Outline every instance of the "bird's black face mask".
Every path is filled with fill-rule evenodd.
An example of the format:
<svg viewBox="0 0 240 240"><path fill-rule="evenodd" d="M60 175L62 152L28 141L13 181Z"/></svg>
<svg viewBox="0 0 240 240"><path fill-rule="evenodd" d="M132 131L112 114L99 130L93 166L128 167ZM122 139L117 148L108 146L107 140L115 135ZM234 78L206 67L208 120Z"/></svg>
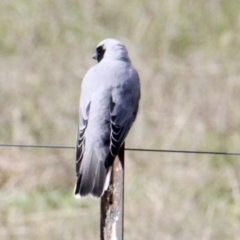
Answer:
<svg viewBox="0 0 240 240"><path fill-rule="evenodd" d="M103 47L104 46L100 46L96 48L96 52L93 56L93 59L96 59L99 63L101 61L104 56L105 50Z"/></svg>

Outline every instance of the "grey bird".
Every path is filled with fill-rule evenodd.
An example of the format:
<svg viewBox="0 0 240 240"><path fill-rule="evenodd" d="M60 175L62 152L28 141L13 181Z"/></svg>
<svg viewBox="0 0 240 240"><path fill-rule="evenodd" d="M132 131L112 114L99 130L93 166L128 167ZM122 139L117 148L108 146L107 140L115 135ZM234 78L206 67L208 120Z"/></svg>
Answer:
<svg viewBox="0 0 240 240"><path fill-rule="evenodd" d="M101 197L109 185L111 171L111 167L117 154L125 139L137 115L140 97L140 83L138 74L131 64L126 48L120 41L113 39L104 39L97 47L93 57L99 63L91 67L84 77L81 88L79 123L77 135L76 152L76 171L77 179L74 191L75 198L80 198L89 194L95 197Z"/></svg>

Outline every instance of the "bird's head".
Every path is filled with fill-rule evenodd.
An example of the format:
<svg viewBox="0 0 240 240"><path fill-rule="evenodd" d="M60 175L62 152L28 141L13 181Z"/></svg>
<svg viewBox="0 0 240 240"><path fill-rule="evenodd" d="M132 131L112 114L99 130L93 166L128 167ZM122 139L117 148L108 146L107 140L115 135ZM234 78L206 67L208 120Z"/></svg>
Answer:
<svg viewBox="0 0 240 240"><path fill-rule="evenodd" d="M99 63L102 59L112 59L117 60L130 61L128 55L128 53L124 45L119 41L115 39L109 39L111 38L107 39L106 39L99 43L97 47L96 46L96 51L92 58L96 59Z"/></svg>

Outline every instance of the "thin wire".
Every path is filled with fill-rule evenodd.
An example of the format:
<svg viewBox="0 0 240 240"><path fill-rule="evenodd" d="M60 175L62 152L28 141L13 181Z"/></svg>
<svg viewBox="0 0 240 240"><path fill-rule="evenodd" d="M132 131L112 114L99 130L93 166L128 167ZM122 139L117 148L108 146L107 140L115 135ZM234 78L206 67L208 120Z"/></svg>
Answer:
<svg viewBox="0 0 240 240"><path fill-rule="evenodd" d="M152 149L134 148L125 148L126 151L130 151L149 152L156 152L171 153L175 153L194 154L201 154L220 155L225 155L240 156L240 153L238 152L224 152L206 151L199 151L181 150L175 150L157 149ZM71 146L52 145L37 145L19 144L8 144L0 143L0 147L10 147L29 148L40 148L59 149L75 149L75 147Z"/></svg>
<svg viewBox="0 0 240 240"><path fill-rule="evenodd" d="M43 148L58 149L73 149L76 147L68 146L52 145L36 145L20 144L8 144L0 143L0 147L12 147L27 148Z"/></svg>
<svg viewBox="0 0 240 240"><path fill-rule="evenodd" d="M125 148L125 150L132 151L139 151L152 152L156 152L173 153L177 153L194 154L208 154L215 155L213 154L220 155L227 155L240 156L240 153L236 152L222 152L206 151L198 151L182 150L173 150L157 149L137 149L129 148Z"/></svg>

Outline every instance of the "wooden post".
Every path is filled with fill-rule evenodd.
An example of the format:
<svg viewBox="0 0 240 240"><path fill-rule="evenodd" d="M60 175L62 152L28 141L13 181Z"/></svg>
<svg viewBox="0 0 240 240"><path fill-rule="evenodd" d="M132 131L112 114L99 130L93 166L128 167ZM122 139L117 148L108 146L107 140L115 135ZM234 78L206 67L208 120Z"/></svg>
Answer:
<svg viewBox="0 0 240 240"><path fill-rule="evenodd" d="M112 172L111 177L110 184L108 190L104 194L101 199L101 208L100 231L100 240L123 240L123 235L124 213L124 144L123 144L113 164Z"/></svg>

